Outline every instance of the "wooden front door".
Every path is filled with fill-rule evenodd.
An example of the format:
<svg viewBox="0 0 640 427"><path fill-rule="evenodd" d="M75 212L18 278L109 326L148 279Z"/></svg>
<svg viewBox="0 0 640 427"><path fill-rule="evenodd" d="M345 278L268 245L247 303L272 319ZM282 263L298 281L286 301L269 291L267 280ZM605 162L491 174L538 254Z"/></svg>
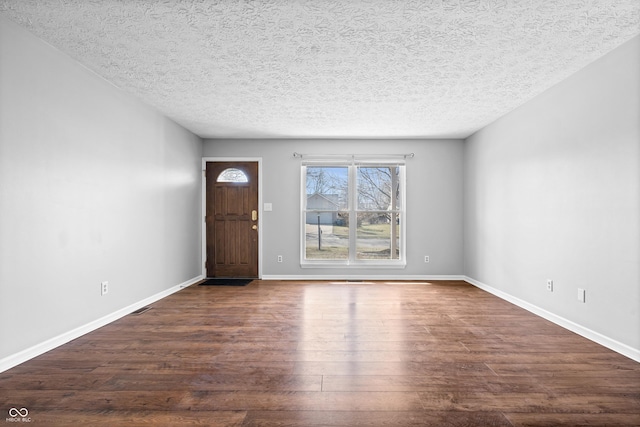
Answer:
<svg viewBox="0 0 640 427"><path fill-rule="evenodd" d="M208 277L229 277L258 278L258 162L206 162L206 241L207 255L206 268Z"/></svg>

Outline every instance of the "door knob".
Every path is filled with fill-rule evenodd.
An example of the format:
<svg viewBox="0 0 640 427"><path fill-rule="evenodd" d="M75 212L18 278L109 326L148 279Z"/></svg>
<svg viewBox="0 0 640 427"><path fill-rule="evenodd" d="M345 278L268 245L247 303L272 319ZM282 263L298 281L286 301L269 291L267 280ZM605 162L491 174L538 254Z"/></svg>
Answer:
<svg viewBox="0 0 640 427"><path fill-rule="evenodd" d="M256 225L252 225L252 229L255 230L259 229L258 228L258 226Z"/></svg>

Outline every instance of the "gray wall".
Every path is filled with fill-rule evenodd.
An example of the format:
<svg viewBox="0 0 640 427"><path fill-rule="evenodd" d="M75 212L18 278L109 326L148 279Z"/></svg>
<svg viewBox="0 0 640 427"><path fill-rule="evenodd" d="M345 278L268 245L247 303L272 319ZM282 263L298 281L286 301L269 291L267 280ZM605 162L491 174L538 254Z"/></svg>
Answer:
<svg viewBox="0 0 640 427"><path fill-rule="evenodd" d="M0 360L72 330L200 275L200 168L202 153L201 140L148 107L126 95L72 60L4 18L0 20ZM110 281L110 292L100 297L100 281Z"/></svg>
<svg viewBox="0 0 640 427"><path fill-rule="evenodd" d="M531 101L472 136L465 143L465 272L469 277L563 318L638 350L640 346L640 150L640 37L632 40ZM577 302L577 288L586 289L586 303ZM546 291L546 279L554 279L554 292Z"/></svg>
<svg viewBox="0 0 640 427"><path fill-rule="evenodd" d="M463 275L462 223L463 142L459 140L276 140L205 140L204 157L261 157L263 161L263 202L273 204L273 211L263 213L263 276L271 278L280 277L383 277L387 276L422 277L446 275ZM313 154L394 154L415 153L415 157L407 160L407 265L405 269L301 269L300 264L300 159L292 157L294 152ZM283 263L277 263L277 255L283 255ZM430 255L430 263L424 263L424 255Z"/></svg>

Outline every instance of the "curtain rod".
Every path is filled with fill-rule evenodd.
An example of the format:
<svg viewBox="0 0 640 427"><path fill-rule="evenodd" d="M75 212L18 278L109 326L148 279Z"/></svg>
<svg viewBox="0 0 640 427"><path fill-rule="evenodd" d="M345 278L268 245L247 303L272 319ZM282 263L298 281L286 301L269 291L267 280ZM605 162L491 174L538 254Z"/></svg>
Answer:
<svg viewBox="0 0 640 427"><path fill-rule="evenodd" d="M415 153L401 154L341 154L302 154L294 151L293 156L295 158L302 158L306 157L315 158L329 158L333 157L342 158L347 158L347 157L355 159L358 158L395 158L413 158L415 155Z"/></svg>

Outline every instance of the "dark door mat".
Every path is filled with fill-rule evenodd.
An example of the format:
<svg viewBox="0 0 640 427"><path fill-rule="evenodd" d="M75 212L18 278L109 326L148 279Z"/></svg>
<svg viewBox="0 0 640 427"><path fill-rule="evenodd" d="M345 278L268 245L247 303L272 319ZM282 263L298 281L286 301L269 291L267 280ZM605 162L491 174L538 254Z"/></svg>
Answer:
<svg viewBox="0 0 640 427"><path fill-rule="evenodd" d="M226 278L211 278L199 284L199 286L245 286L255 279L248 279Z"/></svg>

